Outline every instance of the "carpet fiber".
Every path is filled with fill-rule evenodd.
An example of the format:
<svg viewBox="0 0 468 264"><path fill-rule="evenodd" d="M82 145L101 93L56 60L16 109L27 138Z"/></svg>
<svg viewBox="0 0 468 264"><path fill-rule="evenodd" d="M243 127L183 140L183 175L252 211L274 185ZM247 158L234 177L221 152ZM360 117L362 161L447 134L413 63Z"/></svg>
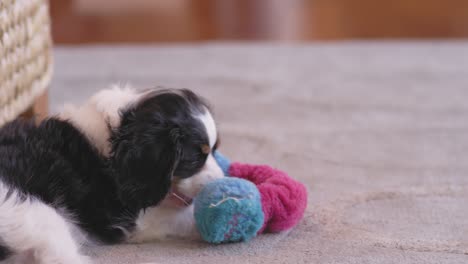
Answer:
<svg viewBox="0 0 468 264"><path fill-rule="evenodd" d="M301 46L287 46L227 44L213 44L167 47L60 47L55 50L56 70L50 94L53 111L59 111L62 102L80 102L97 90L105 87L112 82L127 82L142 88L158 86L191 88L209 99L214 107L222 138L221 150L234 161L268 164L287 171L294 177L307 185L309 192L309 204L303 221L289 233L262 235L247 243L217 246L187 241L177 241L151 244L107 246L85 249L99 263L119 264L128 263L354 263L468 263L468 43L353 43Z"/></svg>

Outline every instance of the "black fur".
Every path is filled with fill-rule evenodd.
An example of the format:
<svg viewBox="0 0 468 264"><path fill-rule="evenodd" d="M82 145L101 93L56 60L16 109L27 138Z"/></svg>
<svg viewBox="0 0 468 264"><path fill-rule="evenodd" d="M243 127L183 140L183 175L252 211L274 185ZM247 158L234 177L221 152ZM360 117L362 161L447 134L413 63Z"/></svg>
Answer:
<svg viewBox="0 0 468 264"><path fill-rule="evenodd" d="M134 222L140 210L158 204L170 190L173 174L186 178L200 171L208 156L201 151L200 146L208 143L208 136L202 123L194 115L205 111L206 104L190 91L186 90L175 92L165 90L150 93L141 101L122 111L121 116L121 125L112 131L110 142L112 150L110 157L103 157L83 134L69 122L51 118L37 125L33 121L17 120L6 125L0 129L0 181L21 192L24 197L34 196L48 204L65 210L73 214L80 227L93 237L108 243L120 242L125 236L121 228L131 231L136 226ZM9 252L6 248L0 246L0 260Z"/></svg>
<svg viewBox="0 0 468 264"><path fill-rule="evenodd" d="M7 247L0 245L0 261L5 259L9 257L11 254L10 250Z"/></svg>

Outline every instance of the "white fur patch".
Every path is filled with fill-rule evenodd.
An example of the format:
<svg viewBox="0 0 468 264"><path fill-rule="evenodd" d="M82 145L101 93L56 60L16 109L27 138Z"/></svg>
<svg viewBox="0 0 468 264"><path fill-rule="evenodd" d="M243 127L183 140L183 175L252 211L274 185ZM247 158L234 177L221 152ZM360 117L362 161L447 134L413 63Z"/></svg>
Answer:
<svg viewBox="0 0 468 264"><path fill-rule="evenodd" d="M216 142L217 138L217 131L215 122L209 110L207 109L205 109L205 113L202 114L198 116L198 119L200 119L204 125L207 133L208 135L210 147L213 147Z"/></svg>
<svg viewBox="0 0 468 264"><path fill-rule="evenodd" d="M122 86L114 85L111 89L102 90L90 98L90 103L95 106L96 110L104 115L106 121L110 123L111 127L116 127L120 125L120 111L131 104L139 100L143 93L139 93L134 89L128 86Z"/></svg>
<svg viewBox="0 0 468 264"><path fill-rule="evenodd" d="M114 128L120 125L120 111L138 100L143 95L138 93L133 89L127 86L120 87L122 86L115 85L109 89L103 90L95 94L86 102L82 106L78 107L71 105L65 105L63 111L59 116L61 119L68 120L82 132L83 132L99 151L103 155L108 156L110 151L110 145L108 141L110 136L109 125Z"/></svg>
<svg viewBox="0 0 468 264"><path fill-rule="evenodd" d="M21 200L17 192L0 182L0 236L8 248L18 255L14 257L12 261L22 261L26 258L28 261L19 263L60 264L66 263L75 264L79 264L90 263L89 259L79 254L79 247L72 234L74 229L69 221L62 216L53 208L34 198L29 198L24 201ZM9 191L12 193L7 197Z"/></svg>
<svg viewBox="0 0 468 264"><path fill-rule="evenodd" d="M128 239L128 242L133 243L139 243L166 239L171 238L188 238L195 239L199 237L197 230L196 232L195 222L193 214L193 205L183 208L177 208L160 205L160 206L147 208L145 212L141 211L136 221L136 228Z"/></svg>

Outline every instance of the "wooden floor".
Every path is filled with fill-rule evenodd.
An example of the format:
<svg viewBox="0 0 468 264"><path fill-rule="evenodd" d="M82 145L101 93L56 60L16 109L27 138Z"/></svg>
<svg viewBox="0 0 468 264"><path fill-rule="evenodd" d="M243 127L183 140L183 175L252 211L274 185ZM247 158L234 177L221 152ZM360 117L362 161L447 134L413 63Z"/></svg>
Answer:
<svg viewBox="0 0 468 264"><path fill-rule="evenodd" d="M190 0L155 1L145 0L51 0L51 14L53 18L53 28L54 40L58 43L135 42L187 42L211 40L261 40L296 41L329 40L363 38L367 39L384 38L459 38L468 36L468 0L394 0L388 1L366 0Z"/></svg>
<svg viewBox="0 0 468 264"><path fill-rule="evenodd" d="M464 38L468 37L468 0L287 0L177 0L165 1L143 0L50 0L54 42L61 44L105 43L193 42L215 40L258 40L291 42L356 39L385 39ZM27 114L43 116L46 112L47 95L43 95Z"/></svg>

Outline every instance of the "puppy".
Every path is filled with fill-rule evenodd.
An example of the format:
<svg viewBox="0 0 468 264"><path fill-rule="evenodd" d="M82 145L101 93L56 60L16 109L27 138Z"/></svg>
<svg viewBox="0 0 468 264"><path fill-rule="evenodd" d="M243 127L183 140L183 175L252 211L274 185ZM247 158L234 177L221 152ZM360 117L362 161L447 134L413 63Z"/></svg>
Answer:
<svg viewBox="0 0 468 264"><path fill-rule="evenodd" d="M218 136L216 126L208 106L200 97L188 90L148 90L140 92L130 88L116 87L99 92L79 107L69 106L59 116L49 118L37 125L33 121L15 120L0 128L0 260L20 263L75 264L90 263L89 259L80 253L79 246L84 243L96 243L142 242L173 237L196 238L197 233L194 225L192 199L206 183L224 176L212 155L218 144Z"/></svg>

